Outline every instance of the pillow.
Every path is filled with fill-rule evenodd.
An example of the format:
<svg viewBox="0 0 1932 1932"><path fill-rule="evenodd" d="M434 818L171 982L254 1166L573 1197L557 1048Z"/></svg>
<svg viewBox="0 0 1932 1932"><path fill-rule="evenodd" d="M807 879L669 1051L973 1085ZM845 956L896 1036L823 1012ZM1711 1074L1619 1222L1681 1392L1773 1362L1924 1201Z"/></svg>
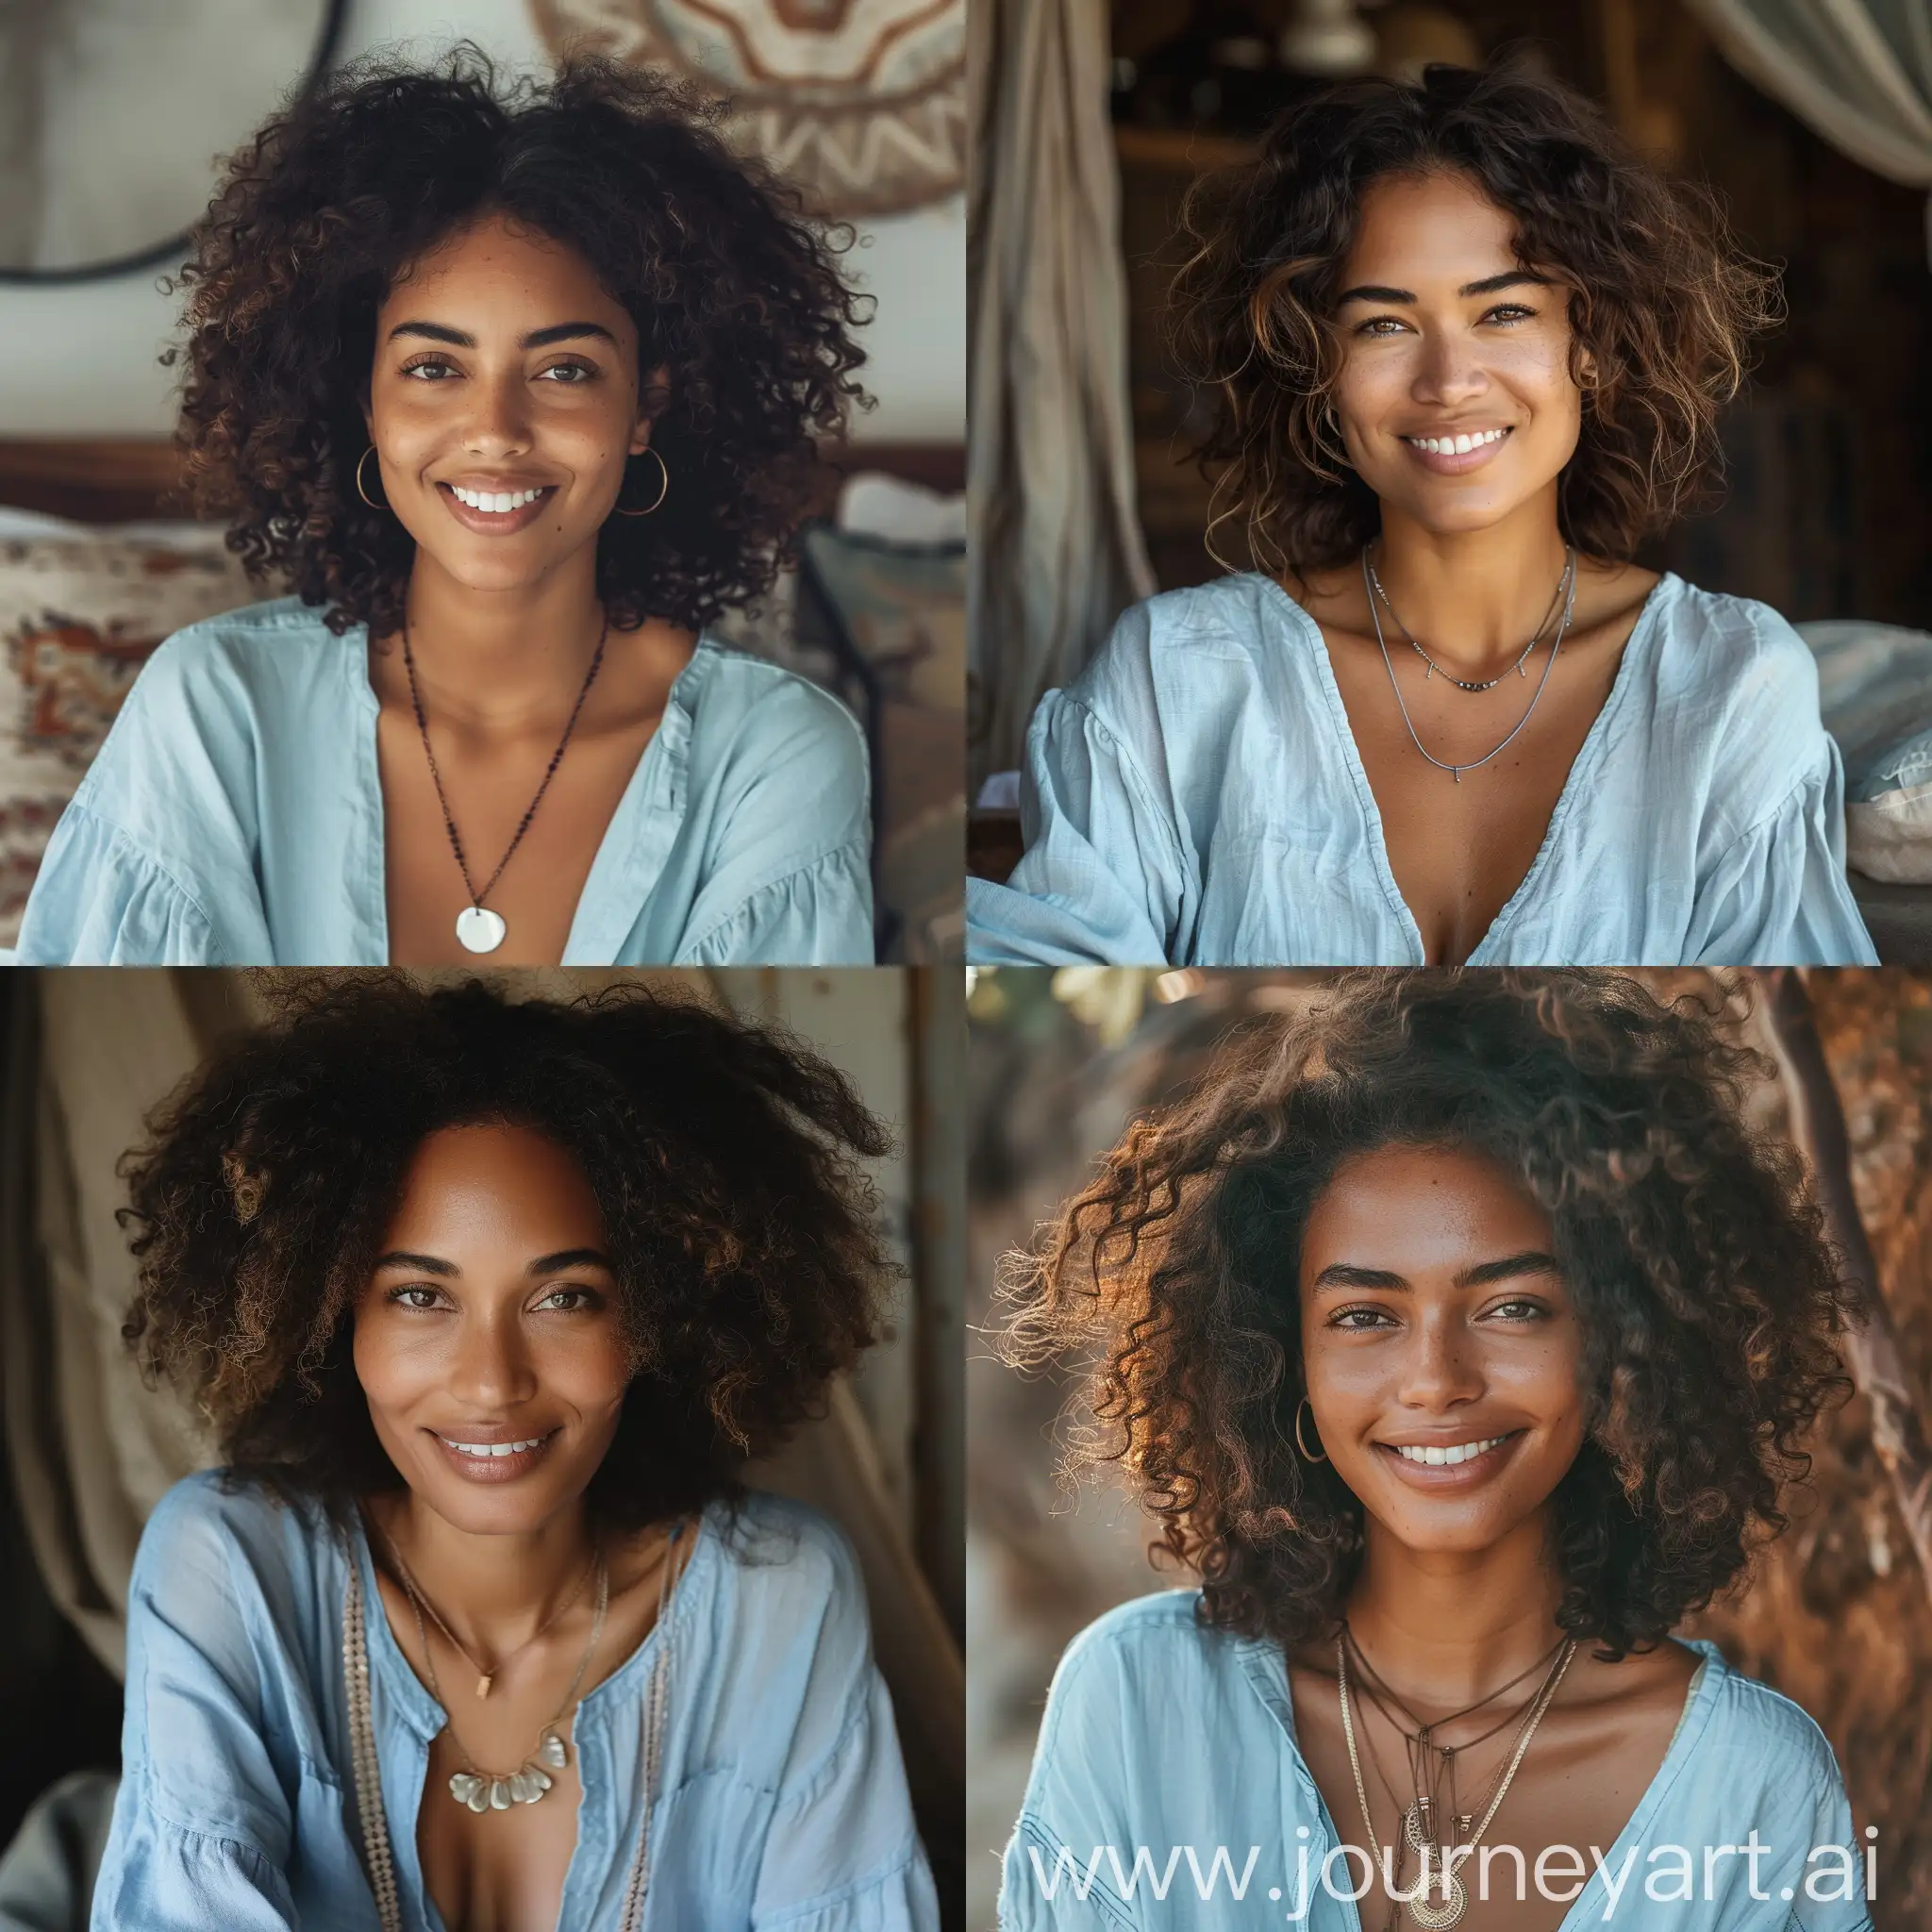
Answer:
<svg viewBox="0 0 1932 1932"><path fill-rule="evenodd" d="M111 724L135 675L158 644L178 628L262 596L224 545L222 529L190 526L167 542L122 535L24 534L0 538L0 947L13 947L22 912L50 834Z"/></svg>
<svg viewBox="0 0 1932 1932"><path fill-rule="evenodd" d="M1846 770L1846 837L1848 864L1868 877L1890 883L1932 885L1932 633L1858 621L1825 621L1797 625L1817 660L1824 724L1838 743Z"/></svg>

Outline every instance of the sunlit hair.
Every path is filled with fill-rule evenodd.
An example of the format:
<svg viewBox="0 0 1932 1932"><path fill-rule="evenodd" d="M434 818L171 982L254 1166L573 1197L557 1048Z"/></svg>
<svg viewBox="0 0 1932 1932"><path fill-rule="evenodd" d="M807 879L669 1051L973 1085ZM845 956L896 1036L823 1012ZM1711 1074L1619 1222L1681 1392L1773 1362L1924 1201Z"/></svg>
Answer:
<svg viewBox="0 0 1932 1932"><path fill-rule="evenodd" d="M1570 283L1571 375L1585 391L1580 443L1558 481L1560 532L1586 556L1625 563L1641 539L1690 508L1721 469L1715 415L1742 383L1748 340L1779 316L1775 274L1736 252L1715 198L1699 184L1668 180L1636 156L1594 105L1560 84L1505 66L1479 72L1434 64L1418 86L1375 78L1331 87L1285 112L1271 128L1255 163L1206 177L1188 195L1181 221L1191 254L1173 283L1169 325L1181 373L1217 394L1219 416L1197 452L1215 487L1208 546L1219 561L1224 525L1239 525L1255 568L1297 575L1347 561L1380 529L1377 498L1349 463L1328 407L1345 355L1334 306L1368 186L1389 175L1458 175L1515 223L1520 263ZM1585 352L1595 361L1595 388L1582 382Z"/></svg>
<svg viewBox="0 0 1932 1932"><path fill-rule="evenodd" d="M863 1158L886 1152L891 1141L841 1074L786 1035L631 985L569 1003L509 1000L478 980L428 991L397 975L330 973L284 982L272 1024L230 1040L151 1118L149 1141L124 1160L140 1290L123 1334L150 1375L172 1379L208 1424L233 1476L343 1512L354 1498L402 1486L375 1433L353 1360L354 1315L417 1148L439 1129L483 1123L523 1126L568 1153L596 1196L633 1374L615 1439L587 1494L600 1518L624 1529L735 1494L741 1460L769 1453L822 1403L828 1382L874 1341L879 1300L891 1273Z"/></svg>
<svg viewBox="0 0 1932 1932"><path fill-rule="evenodd" d="M1754 1536L1781 1529L1780 1487L1809 1471L1802 1439L1826 1401L1849 1389L1834 1343L1853 1307L1790 1146L1749 1130L1739 1114L1740 1082L1761 1065L1689 1003L1666 1008L1634 979L1597 974L1374 971L1341 977L1304 1017L1264 1016L1243 1024L1191 1090L1138 1118L1008 1276L1001 1353L1017 1367L1071 1357L1084 1366L1072 1464L1123 1463L1161 1528L1159 1546L1201 1574L1206 1624L1293 1644L1334 1629L1364 1549L1364 1508L1328 1463L1309 1463L1297 1449L1293 1424L1305 1393L1297 1259L1310 1209L1343 1161L1387 1144L1469 1148L1497 1161L1546 1211L1583 1335L1587 1440L1555 1493L1550 1557L1561 1583L1558 1624L1613 1657L1654 1644L1742 1570Z"/></svg>
<svg viewBox="0 0 1932 1932"><path fill-rule="evenodd" d="M279 576L338 632L364 622L380 637L399 630L415 544L395 515L365 504L356 486L378 309L397 279L458 232L493 214L576 251L637 325L640 393L658 405L651 438L670 477L654 515L608 517L597 539L597 591L620 630L655 617L696 628L769 589L817 490L817 441L841 430L863 357L850 334L867 309L840 275L838 257L851 234L808 221L792 190L723 144L712 110L659 75L583 55L551 76L500 84L486 56L461 45L433 73L370 57L332 74L320 92L275 117L231 159L179 278L188 289L185 396L179 429L187 488L199 514L230 522L230 543L253 573ZM660 491L658 462L634 458L622 500L641 508ZM668 382L660 397L644 381L661 367Z"/></svg>

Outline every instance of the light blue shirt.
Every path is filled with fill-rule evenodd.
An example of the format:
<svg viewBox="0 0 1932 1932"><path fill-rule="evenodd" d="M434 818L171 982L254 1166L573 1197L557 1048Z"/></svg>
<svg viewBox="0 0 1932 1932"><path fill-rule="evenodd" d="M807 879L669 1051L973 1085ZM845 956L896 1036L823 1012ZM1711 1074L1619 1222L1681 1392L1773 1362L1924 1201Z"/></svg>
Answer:
<svg viewBox="0 0 1932 1932"><path fill-rule="evenodd" d="M316 1510L281 1509L252 1489L225 1495L207 1474L175 1485L144 1527L130 1589L123 1778L92 1911L92 1932L371 1932L379 1922L350 1831L355 1794L341 1650L347 1561L360 1566L375 1749L406 1932L444 1932L425 1888L416 1844L419 1804L453 1801L425 1785L429 1746L446 1717L410 1669L391 1634L359 1524L346 1552ZM646 1931L938 1932L936 1891L915 1829L888 1694L872 1660L862 1586L849 1547L828 1521L801 1505L754 1493L734 1529L722 1507L707 1511L667 1613L676 1627L643 1923ZM644 1695L660 1639L655 1629L629 1659L581 1701L573 1739L584 1792L558 1923L569 1932L607 1932L617 1925L640 1823Z"/></svg>
<svg viewBox="0 0 1932 1932"><path fill-rule="evenodd" d="M1161 1591L1109 1611L1069 1646L1054 1678L1020 1821L1005 1855L999 1918L1003 1932L1239 1932L1239 1928L1298 1925L1309 1932L1358 1932L1362 1918L1345 1894L1364 1886L1362 1854L1324 1866L1339 1844L1364 1845L1362 1830L1340 1834L1297 1747L1286 1660L1278 1645L1198 1627L1195 1590ZM1558 1932L1606 1924L1648 1932L1870 1932L1862 1853L1834 1756L1815 1723L1790 1700L1729 1668L1712 1643L1691 1644L1704 1657L1658 1772L1601 1863L1578 1848L1588 1874ZM1583 1876L1558 1856L1545 1869L1551 1905ZM1503 1855L1491 1862L1490 1896L1514 1898L1514 1861ZM1737 1855L1705 1860L1704 1846L1749 1845L1753 1829L1766 1851L1755 1863ZM1459 1872L1471 1892L1471 1924L1482 1924L1474 1863ZM1524 1846L1526 1894L1536 1898L1536 1847ZM1508 1844L1507 1798L1487 1841ZM1534 1774L1534 1742L1519 1775Z"/></svg>
<svg viewBox="0 0 1932 1932"><path fill-rule="evenodd" d="M1071 689L1046 695L1031 722L1022 801L1026 851L1007 886L968 880L968 958L976 962L1294 966L1425 963L1424 942L1390 866L1381 823L1318 625L1272 578L1245 573L1136 606ZM1786 622L1762 603L1703 592L1667 574L1650 594L1624 649L1611 691L1575 758L1535 860L1470 958L1471 965L1875 963L1875 955L1843 877L1842 774L1838 751L1822 727L1812 654Z"/></svg>
<svg viewBox="0 0 1932 1932"><path fill-rule="evenodd" d="M52 838L23 919L19 963L375 965L388 963L384 819L376 744L378 704L368 678L366 627L329 634L318 610L291 596L207 620L172 636L146 664ZM604 836L577 905L562 964L873 964L868 786L864 742L856 722L838 701L791 673L704 638L672 688L661 722L633 773Z"/></svg>

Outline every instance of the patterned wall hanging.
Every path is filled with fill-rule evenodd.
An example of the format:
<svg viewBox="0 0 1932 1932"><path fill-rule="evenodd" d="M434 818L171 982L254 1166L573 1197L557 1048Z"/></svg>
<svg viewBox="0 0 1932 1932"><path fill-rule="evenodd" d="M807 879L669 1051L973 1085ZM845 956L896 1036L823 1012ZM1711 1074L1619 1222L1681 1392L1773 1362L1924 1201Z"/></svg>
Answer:
<svg viewBox="0 0 1932 1932"><path fill-rule="evenodd" d="M727 136L743 150L758 154L801 189L821 213L841 218L903 212L960 192L966 172L965 0L530 0L537 25L554 57L575 44L635 64L669 70L730 105Z"/></svg>

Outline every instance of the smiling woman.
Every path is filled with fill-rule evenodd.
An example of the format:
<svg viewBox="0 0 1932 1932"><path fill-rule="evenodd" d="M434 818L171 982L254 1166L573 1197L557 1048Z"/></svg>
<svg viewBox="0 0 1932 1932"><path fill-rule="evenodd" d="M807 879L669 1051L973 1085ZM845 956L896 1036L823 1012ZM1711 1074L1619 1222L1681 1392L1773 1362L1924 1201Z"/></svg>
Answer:
<svg viewBox="0 0 1932 1932"><path fill-rule="evenodd" d="M1437 67L1417 85L1374 80L1321 92L1281 115L1254 163L1202 184L1184 217L1193 253L1174 282L1174 321L1184 371L1218 406L1200 455L1216 486L1210 541L1233 541L1251 568L1136 606L1075 683L1042 699L1031 724L1022 813L1028 849L1007 883L968 882L970 957L984 962L1267 965L1863 963L1875 959L1843 876L1842 771L1821 720L1811 654L1779 614L1640 567L1637 547L1689 508L1718 467L1717 410L1740 386L1750 340L1774 318L1774 282L1733 249L1716 207L1641 160L1589 102L1530 74Z"/></svg>
<svg viewBox="0 0 1932 1932"><path fill-rule="evenodd" d="M1834 1352L1851 1301L1792 1155L1740 1119L1740 1083L1753 1063L1704 1013L1606 974L1374 974L1333 982L1299 1016L1252 1019L1191 1087L1137 1120L1011 1274L1002 1352L1014 1366L1081 1362L1077 1462L1118 1462L1199 1589L1157 1592L1107 1614L1069 1646L1057 1672L1000 1894L1003 1927L1071 1927L1099 1923L1066 1869L1090 1870L1113 1924L1183 1932L1231 1923L1215 1892L1179 1883L1158 1908L1126 1879L1140 1847L1267 1859L1248 1881L1309 1927L1473 1923L1520 1932L1611 1921L1703 1932L1863 1932L1865 1871L1832 1750L1804 1711L1674 1629L1740 1574L1752 1547L1784 1529L1784 1486L1805 1471L1804 1432L1846 1383Z"/></svg>
<svg viewBox="0 0 1932 1932"><path fill-rule="evenodd" d="M774 1448L875 1339L888 1267L858 1162L888 1142L842 1074L789 1041L632 988L572 1006L508 1001L475 983L428 993L390 976L331 976L288 990L279 1022L224 1049L160 1111L126 1167L140 1291L124 1332L148 1371L175 1380L215 1433L225 1466L175 1486L148 1519L129 1591L125 1767L92 1923L166 1931L358 1924L487 1932L782 1923L802 1932L936 1932L938 1918L852 1551L827 1518L741 1484L741 1462Z"/></svg>
<svg viewBox="0 0 1932 1932"><path fill-rule="evenodd" d="M458 962L476 952L521 963L872 963L866 753L857 724L833 697L771 663L724 649L708 626L770 590L815 491L816 450L858 399L859 301L839 275L841 236L805 219L791 192L723 146L705 108L645 73L585 58L549 80L501 87L482 56L461 49L434 75L365 59L271 121L238 154L192 243L181 443L199 512L229 520L231 547L295 594L200 624L168 641L144 669L50 844L20 935L23 962L359 964Z"/></svg>

